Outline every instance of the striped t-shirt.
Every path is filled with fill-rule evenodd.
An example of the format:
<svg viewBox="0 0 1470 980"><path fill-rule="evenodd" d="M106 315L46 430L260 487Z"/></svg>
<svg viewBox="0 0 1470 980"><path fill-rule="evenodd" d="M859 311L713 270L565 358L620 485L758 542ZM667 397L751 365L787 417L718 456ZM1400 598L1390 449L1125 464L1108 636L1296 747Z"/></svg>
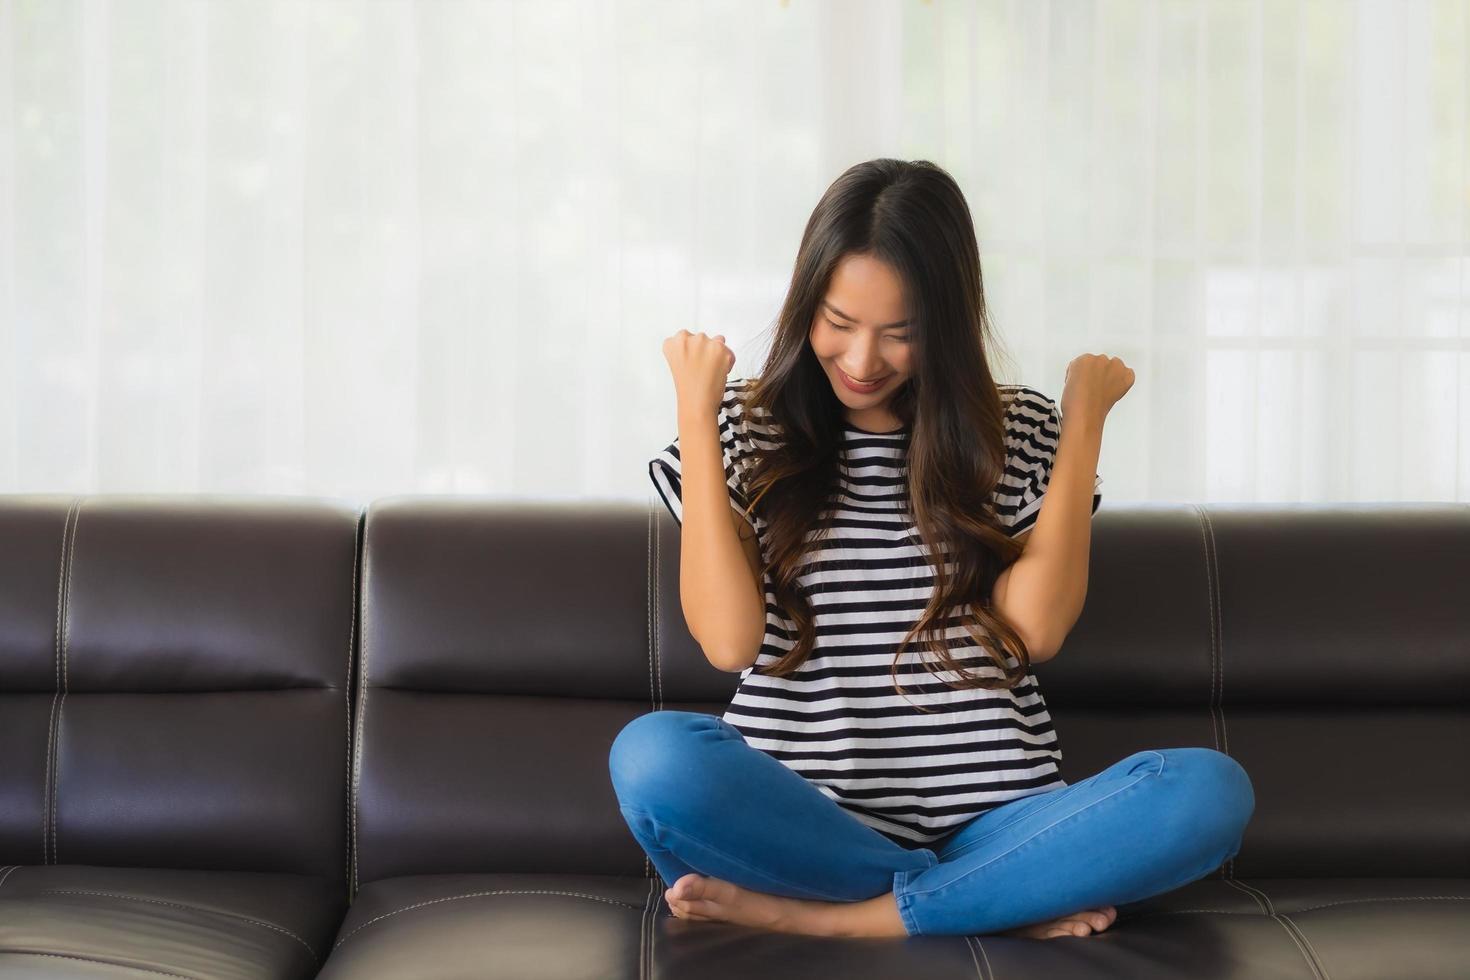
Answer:
<svg viewBox="0 0 1470 980"><path fill-rule="evenodd" d="M1067 786L1059 774L1060 748L1042 695L1031 672L1013 690L951 690L918 661L934 662L921 634L910 641L896 669L905 694L896 691L890 673L898 643L919 619L933 590L932 568L907 511L905 461L908 427L883 435L843 424L839 486L831 518L817 523L831 530L807 556L799 578L812 604L816 637L810 656L796 672L784 678L754 674L753 667L771 665L796 645L796 626L777 605L768 573L765 582L767 621L765 637L754 665L742 671L738 688L722 717L753 746L777 758L869 827L910 846L932 843L999 803ZM1007 456L1003 480L993 497L998 515L1013 536L1033 526L1045 494L1060 433L1060 411L1053 400L1029 387L1003 385ZM743 513L754 446L774 445L781 428L763 414L747 417L738 398L753 381L728 381L718 419L730 503ZM677 522L683 523L678 439L649 462L650 478ZM940 634L965 643L951 648L951 656L970 673L1001 679L1002 673L958 624ZM753 514L763 555L767 522ZM1101 499L1096 477L1092 508L1095 514Z"/></svg>

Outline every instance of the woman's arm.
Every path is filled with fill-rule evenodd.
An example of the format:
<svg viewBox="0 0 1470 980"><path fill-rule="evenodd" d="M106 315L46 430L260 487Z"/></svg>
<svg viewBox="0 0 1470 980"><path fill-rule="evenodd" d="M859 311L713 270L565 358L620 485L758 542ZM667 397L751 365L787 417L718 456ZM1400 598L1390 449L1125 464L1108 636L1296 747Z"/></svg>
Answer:
<svg viewBox="0 0 1470 980"><path fill-rule="evenodd" d="M740 529L750 526L730 505L719 436L719 423L715 410L680 408L678 425L681 451L683 519L681 541L680 598L686 624L711 664L724 671L740 671L754 662L763 641L766 623L765 596L758 568L759 553L752 539L748 545Z"/></svg>
<svg viewBox="0 0 1470 980"><path fill-rule="evenodd" d="M1063 415L1057 449L1047 490L1032 529L1017 538L1025 544L1023 554L997 578L992 595L992 608L1023 636L1033 664L1054 658L1082 611L1087 591L1094 484L1106 412L1076 411Z"/></svg>

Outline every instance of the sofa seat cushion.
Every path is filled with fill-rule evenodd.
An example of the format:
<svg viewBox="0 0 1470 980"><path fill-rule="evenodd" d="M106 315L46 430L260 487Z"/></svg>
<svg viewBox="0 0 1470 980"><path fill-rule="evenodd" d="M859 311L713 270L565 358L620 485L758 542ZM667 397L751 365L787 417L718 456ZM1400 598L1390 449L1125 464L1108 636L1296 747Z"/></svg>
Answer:
<svg viewBox="0 0 1470 980"><path fill-rule="evenodd" d="M1119 908L1119 917L1112 930L1145 931L1188 920L1205 922L1253 920L1267 923L1296 945L1301 963L1314 965L1321 975L1338 980L1380 980L1385 977L1462 978L1470 958L1470 879L1449 877L1429 878L1364 878L1312 877L1304 878L1243 878L1232 881L1205 880L1156 898Z"/></svg>
<svg viewBox="0 0 1470 980"><path fill-rule="evenodd" d="M431 978L466 977L574 980L580 977L645 976L651 931L659 914L668 915L659 879L626 876L534 873L489 873L406 876L368 882L358 891L320 978Z"/></svg>
<svg viewBox="0 0 1470 980"><path fill-rule="evenodd" d="M318 878L286 874L64 865L0 867L0 976L55 977L140 977L152 974L216 980L254 980L313 977L325 960L327 948L345 911L345 885Z"/></svg>
<svg viewBox="0 0 1470 980"><path fill-rule="evenodd" d="M1007 937L917 937L888 941L793 936L671 917L658 878L538 874L455 874L387 879L365 885L349 912L321 975L324 980L376 980L393 977L575 978L598 977L804 978L809 976L976 978L1039 976L1062 978L1303 978L1458 977L1469 956L1470 883L1462 879L1205 879L1149 900L1119 906L1118 922L1103 935L1042 941Z"/></svg>

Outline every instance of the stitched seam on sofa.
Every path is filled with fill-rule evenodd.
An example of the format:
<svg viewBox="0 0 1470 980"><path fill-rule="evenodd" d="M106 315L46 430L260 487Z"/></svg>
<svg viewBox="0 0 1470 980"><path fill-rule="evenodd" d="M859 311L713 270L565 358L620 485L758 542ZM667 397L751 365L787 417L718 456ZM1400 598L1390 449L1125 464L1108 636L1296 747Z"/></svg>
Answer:
<svg viewBox="0 0 1470 980"><path fill-rule="evenodd" d="M1269 897L1262 891L1236 879L1230 878L1224 880L1225 884L1235 888L1253 898L1265 913L1269 915L1274 915L1275 911Z"/></svg>
<svg viewBox="0 0 1470 980"><path fill-rule="evenodd" d="M63 533L59 558L55 635L55 690L48 720L48 734L44 764L45 773L43 784L43 865L53 863L50 859L50 825L52 818L53 747L55 738L58 705L61 688L61 645L65 574L66 570L67 541L70 524L81 498L74 498L64 518Z"/></svg>
<svg viewBox="0 0 1470 980"><path fill-rule="evenodd" d="M813 892L822 896L822 900L837 902L847 902L851 900L794 883L773 874L765 869L752 867L743 860L671 825L660 822L648 812L637 807L624 804L620 806L620 810L634 813L648 820L669 833L691 842L700 847L713 852L725 860L762 875L783 886L800 891Z"/></svg>
<svg viewBox="0 0 1470 980"><path fill-rule="evenodd" d="M1296 923L1286 913L1278 913L1279 918L1283 920L1304 945L1311 957L1314 967L1324 979L1328 980L1329 976L1323 963L1309 939Z"/></svg>
<svg viewBox="0 0 1470 980"><path fill-rule="evenodd" d="M341 946L355 934L381 920L406 912L436 904L479 897L516 894L534 894L559 895L582 898L632 909L639 910L640 906L631 903L588 894L556 890L510 889L476 892L446 897L418 903L376 916L354 929L335 943L332 950Z"/></svg>
<svg viewBox="0 0 1470 980"><path fill-rule="evenodd" d="M1285 913L1281 913L1282 918L1286 920L1297 933L1305 944L1315 960L1321 965L1323 976L1328 975L1324 964L1322 964L1322 959L1300 926Z"/></svg>
<svg viewBox="0 0 1470 980"><path fill-rule="evenodd" d="M303 946L316 962L320 963L320 958L314 949L300 936L282 926L239 913L189 904L112 892L70 889L42 888L39 892L50 894L69 894L101 896L155 904L192 911L223 916L261 926L278 932L291 938Z"/></svg>
<svg viewBox="0 0 1470 980"><path fill-rule="evenodd" d="M1196 504L1191 506L1195 510L1201 539L1206 586L1207 609L1209 620L1210 686L1208 704L1215 750L1219 750L1221 744L1220 733L1216 713L1216 690L1215 686L1216 640L1214 589L1212 566L1210 558L1210 546L1200 506Z"/></svg>
<svg viewBox="0 0 1470 980"><path fill-rule="evenodd" d="M1286 931L1316 977L1320 980L1325 980L1322 973L1319 969L1314 957L1305 947L1295 930L1279 915L1272 913L1270 917L1277 922Z"/></svg>
<svg viewBox="0 0 1470 980"><path fill-rule="evenodd" d="M104 959L18 948L0 949L0 954L7 955L16 954L21 955L58 958L103 964L150 975L180 978L184 980L199 980L195 976L155 970Z"/></svg>
<svg viewBox="0 0 1470 980"><path fill-rule="evenodd" d="M68 661L70 601L73 565L75 560L75 542L80 520L80 511L86 498L78 497L75 503L74 515L70 527L66 558L63 564L64 598L61 613L59 637L60 641L61 669L60 697L56 704L56 730L52 748L51 823L51 861L53 865L59 864L58 834L59 820L59 749L60 731L63 723L65 702L69 687L69 665Z"/></svg>
<svg viewBox="0 0 1470 980"><path fill-rule="evenodd" d="M646 620L651 711L655 703L653 695L653 647L655 631L653 615L654 606L653 587L655 571L653 539L656 518L652 501L649 501L646 531L646 577L645 586L646 608ZM652 859L644 852L644 878L653 878Z"/></svg>
<svg viewBox="0 0 1470 980"><path fill-rule="evenodd" d="M1258 901L1263 902L1268 914L1286 930L1306 959L1315 976L1327 980L1326 971L1305 937L1291 920L1284 915L1277 913L1267 893L1257 887L1237 882L1232 879L1228 883L1259 896Z"/></svg>
<svg viewBox="0 0 1470 980"><path fill-rule="evenodd" d="M351 838L351 824L353 820L353 716L353 658L357 650L357 570L362 562L362 537L363 523L368 515L368 506L357 507L357 521L353 528L353 606L347 628L347 676L344 680L343 698L347 705L347 748L343 753L343 776L344 788L347 792L347 826L343 835L344 862L343 875L347 889L347 901L349 906L353 900L353 842Z"/></svg>
<svg viewBox="0 0 1470 980"><path fill-rule="evenodd" d="M655 572L653 546L653 514L650 502L646 532L646 569L645 592L647 644L647 659L649 676L650 706L652 711L655 704L653 693L654 686L653 657L654 630L653 625L653 579Z"/></svg>
<svg viewBox="0 0 1470 980"><path fill-rule="evenodd" d="M353 719L351 695L353 656L356 637L355 633L358 599L359 547L363 517L366 509L360 507L354 529L352 584L352 603L349 612L349 637L344 684L346 743L344 749L344 787L349 789L344 831L344 877L350 905L352 887L351 796L350 790L353 743Z"/></svg>
<svg viewBox="0 0 1470 980"><path fill-rule="evenodd" d="M663 710L661 658L662 654L661 641L661 532L661 522L656 520L654 527L654 561L652 587L653 593L654 627L652 647L653 652L654 674L656 684L654 688L655 710Z"/></svg>
<svg viewBox="0 0 1470 980"><path fill-rule="evenodd" d="M1395 901L1457 900L1465 901L1470 900L1470 896L1437 896L1407 896L1355 899L1327 903L1294 910L1291 914L1298 914L1319 909L1343 905Z"/></svg>
<svg viewBox="0 0 1470 980"><path fill-rule="evenodd" d="M994 973L984 952L983 944L976 936L965 936L966 941L970 949L977 976L982 980L994 980ZM979 959L976 958L976 950L977 946L979 951ZM981 967L981 959L984 963L984 968Z"/></svg>
<svg viewBox="0 0 1470 980"><path fill-rule="evenodd" d="M1228 732L1225 726L1223 707L1223 616L1219 593L1219 575L1216 546L1212 525L1204 508L1199 505L1192 505L1196 512L1202 540L1207 586L1207 603L1210 619L1210 634L1211 666L1209 709L1216 750L1228 753ZM1222 879L1234 878L1234 854L1223 863Z"/></svg>
<svg viewBox="0 0 1470 980"><path fill-rule="evenodd" d="M60 864L58 835L59 821L59 741L66 697L69 692L69 639L70 601L75 555L75 546L80 520L81 501L79 500L75 519L72 521L65 576L65 611L62 621L61 646L62 668L62 684L60 700L57 705L56 724L57 733L53 752L56 760L53 766L52 799L51 849L53 864Z"/></svg>
<svg viewBox="0 0 1470 980"><path fill-rule="evenodd" d="M1218 559L1218 546L1213 530L1213 523L1206 509L1202 505L1198 510L1208 532L1213 578L1219 652L1217 660L1217 687L1216 709L1219 714L1221 736L1224 754L1229 755L1228 738L1228 725L1223 706L1223 601L1221 593L1221 578ZM1227 859L1225 877L1234 879L1236 855L1232 855Z"/></svg>
<svg viewBox="0 0 1470 980"><path fill-rule="evenodd" d="M1119 788L1038 830L1025 839L1017 843L1003 852L992 857L982 864L965 872L952 880L933 888L921 890L907 890L906 895L911 896L929 894L951 888L964 879L1014 853L1019 849L1070 818L1075 817L1130 788L1151 775L1161 775L1166 761L1164 756L1159 752L1147 750L1160 757L1161 763L1158 773L1143 773Z"/></svg>
<svg viewBox="0 0 1470 980"><path fill-rule="evenodd" d="M656 515L651 526L651 532L649 540L649 577L647 585L647 593L649 597L650 619L648 655L649 675L650 711L659 711L658 688L657 684L658 638L659 619L658 614L659 597L658 593L659 563L661 552L659 547L660 527Z"/></svg>
<svg viewBox="0 0 1470 980"><path fill-rule="evenodd" d="M1320 908L1331 908L1337 905L1359 905L1368 902L1422 902L1443 901L1470 902L1470 895L1403 895L1392 898L1350 898L1340 902L1329 902L1323 905L1310 905L1306 908L1299 908L1291 915L1300 915L1304 912L1312 912ZM1132 921L1136 918L1146 918L1152 915L1174 915L1183 912L1219 912L1226 915L1271 915L1275 912L1257 911L1253 912L1230 908L1162 908L1151 911L1126 915L1127 921Z"/></svg>
<svg viewBox="0 0 1470 980"><path fill-rule="evenodd" d="M642 920L640 951L640 978L652 977L654 943L656 935L656 903L657 885L651 878L647 883L648 889L648 896L646 900Z"/></svg>
<svg viewBox="0 0 1470 980"><path fill-rule="evenodd" d="M43 865L49 864L49 855L51 788L51 749L55 731L56 707L60 691L60 642L67 531L75 505L75 498L64 516L62 543L58 563L58 580L56 604L56 621L54 633L54 649L55 675L53 700L48 717L48 733L44 757L43 800L42 822L43 826Z"/></svg>
<svg viewBox="0 0 1470 980"><path fill-rule="evenodd" d="M1120 914L1120 920L1130 922L1144 918L1162 915L1203 913L1208 914L1236 914L1268 917L1267 913L1259 910L1196 909L1159 909L1132 913L1125 916Z"/></svg>
<svg viewBox="0 0 1470 980"><path fill-rule="evenodd" d="M50 859L50 831L51 813L52 747L56 722L57 706L60 696L59 689L54 694L48 721L48 735L45 754L45 773L43 787L43 855L42 866L54 863ZM58 602L58 612L60 607Z"/></svg>
<svg viewBox="0 0 1470 980"><path fill-rule="evenodd" d="M1228 725L1223 706L1223 666L1224 650L1223 627L1223 601L1218 554L1218 544L1213 531L1213 523L1205 507L1200 506L1199 511L1208 535L1214 615L1214 640L1216 648L1215 663L1215 708L1219 716L1220 728L1221 751L1229 756Z"/></svg>
<svg viewBox="0 0 1470 980"><path fill-rule="evenodd" d="M19 866L8 866L4 868L4 873L0 875L0 887L1 889L12 872L16 870Z"/></svg>
<svg viewBox="0 0 1470 980"><path fill-rule="evenodd" d="M352 828L352 872L351 899L355 899L360 886L359 880L360 856L358 844L358 810L360 802L360 789L362 746L369 687L367 683L368 663L368 648L364 640L359 640L358 704L353 749L350 797ZM367 626L370 603L363 601L361 617L363 628L361 637L365 638L369 633ZM366 593L366 549L364 536L363 557L363 592ZM370 503L364 512L371 509Z"/></svg>

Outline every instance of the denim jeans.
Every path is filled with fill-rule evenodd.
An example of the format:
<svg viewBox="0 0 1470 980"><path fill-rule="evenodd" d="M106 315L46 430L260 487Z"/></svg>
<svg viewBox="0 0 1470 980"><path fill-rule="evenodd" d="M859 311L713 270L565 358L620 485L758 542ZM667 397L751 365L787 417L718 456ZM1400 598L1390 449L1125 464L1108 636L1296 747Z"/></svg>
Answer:
<svg viewBox="0 0 1470 980"><path fill-rule="evenodd" d="M1255 802L1250 779L1237 761L1205 746L1141 750L1074 784L995 805L928 846L909 847L863 823L798 773L745 741L738 729L712 714L664 709L639 716L621 730L610 749L609 770L622 816L668 886L692 871L772 895L847 903L892 892L909 935L983 935L1094 908L1142 900L1204 877L1237 853Z"/></svg>

